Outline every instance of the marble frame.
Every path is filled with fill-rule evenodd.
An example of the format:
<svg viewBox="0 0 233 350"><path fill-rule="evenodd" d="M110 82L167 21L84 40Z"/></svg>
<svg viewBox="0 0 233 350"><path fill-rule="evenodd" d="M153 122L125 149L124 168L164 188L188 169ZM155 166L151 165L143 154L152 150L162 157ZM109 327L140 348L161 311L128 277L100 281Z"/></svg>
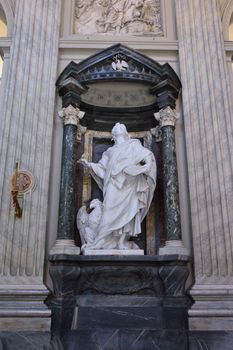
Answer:
<svg viewBox="0 0 233 350"><path fill-rule="evenodd" d="M145 251L146 255L154 255L156 252L155 221L155 214L154 216L155 209L152 203L146 217L146 243ZM112 137L111 132L103 132L92 130L88 130L84 135L84 153L86 156L88 161L92 161L93 139L98 138L111 139ZM83 186L81 190L82 194L82 205L91 200L91 193L92 189L91 184L91 176L85 168L83 171L83 180L82 184ZM132 138L143 138L143 146L147 148L151 149L152 141L152 135L150 131L143 131L139 132L128 132Z"/></svg>

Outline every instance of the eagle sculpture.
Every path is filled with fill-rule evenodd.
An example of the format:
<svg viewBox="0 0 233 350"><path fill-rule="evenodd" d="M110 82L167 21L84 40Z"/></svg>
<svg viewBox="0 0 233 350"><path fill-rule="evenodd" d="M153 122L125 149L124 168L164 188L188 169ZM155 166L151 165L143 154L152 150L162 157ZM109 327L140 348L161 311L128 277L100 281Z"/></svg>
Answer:
<svg viewBox="0 0 233 350"><path fill-rule="evenodd" d="M102 215L103 204L102 203L99 199L93 199L90 203L89 208L92 209L90 213L87 212L87 210L86 206L82 206L79 210L77 216L77 225L80 235L82 246L85 244L93 242L97 236L97 229L99 225Z"/></svg>

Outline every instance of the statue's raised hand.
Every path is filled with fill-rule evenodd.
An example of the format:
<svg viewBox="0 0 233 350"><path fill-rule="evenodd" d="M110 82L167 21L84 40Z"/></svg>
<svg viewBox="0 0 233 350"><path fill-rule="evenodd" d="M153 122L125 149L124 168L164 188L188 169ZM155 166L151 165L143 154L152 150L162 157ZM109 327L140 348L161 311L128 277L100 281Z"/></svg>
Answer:
<svg viewBox="0 0 233 350"><path fill-rule="evenodd" d="M90 162L86 161L88 160L86 159L84 153L78 161L78 163L81 163L84 167L89 168L90 168Z"/></svg>

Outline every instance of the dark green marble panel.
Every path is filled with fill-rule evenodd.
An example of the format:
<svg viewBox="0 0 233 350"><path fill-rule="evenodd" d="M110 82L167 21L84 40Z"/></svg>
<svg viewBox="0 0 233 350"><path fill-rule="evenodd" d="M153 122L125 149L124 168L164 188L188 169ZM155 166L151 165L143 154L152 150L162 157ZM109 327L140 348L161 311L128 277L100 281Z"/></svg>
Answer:
<svg viewBox="0 0 233 350"><path fill-rule="evenodd" d="M162 126L163 162L163 168L164 190L164 202L165 218L165 222L166 240L180 240L181 238L180 210L179 199L178 181L176 155L175 144L174 126Z"/></svg>
<svg viewBox="0 0 233 350"><path fill-rule="evenodd" d="M76 138L77 132L77 126L69 124L64 126L62 158L61 182L60 189L59 215L58 230L58 239L74 239L74 186L75 182L76 156L76 148L77 142Z"/></svg>

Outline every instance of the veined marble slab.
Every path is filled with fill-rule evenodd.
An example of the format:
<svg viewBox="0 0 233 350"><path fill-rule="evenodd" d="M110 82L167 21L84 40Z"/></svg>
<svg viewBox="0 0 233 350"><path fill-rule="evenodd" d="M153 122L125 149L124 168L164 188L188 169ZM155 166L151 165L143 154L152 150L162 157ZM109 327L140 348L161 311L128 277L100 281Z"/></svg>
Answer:
<svg viewBox="0 0 233 350"><path fill-rule="evenodd" d="M83 251L83 255L144 255L144 250L140 249L118 250L120 249L100 249L96 250L92 249L86 249Z"/></svg>

